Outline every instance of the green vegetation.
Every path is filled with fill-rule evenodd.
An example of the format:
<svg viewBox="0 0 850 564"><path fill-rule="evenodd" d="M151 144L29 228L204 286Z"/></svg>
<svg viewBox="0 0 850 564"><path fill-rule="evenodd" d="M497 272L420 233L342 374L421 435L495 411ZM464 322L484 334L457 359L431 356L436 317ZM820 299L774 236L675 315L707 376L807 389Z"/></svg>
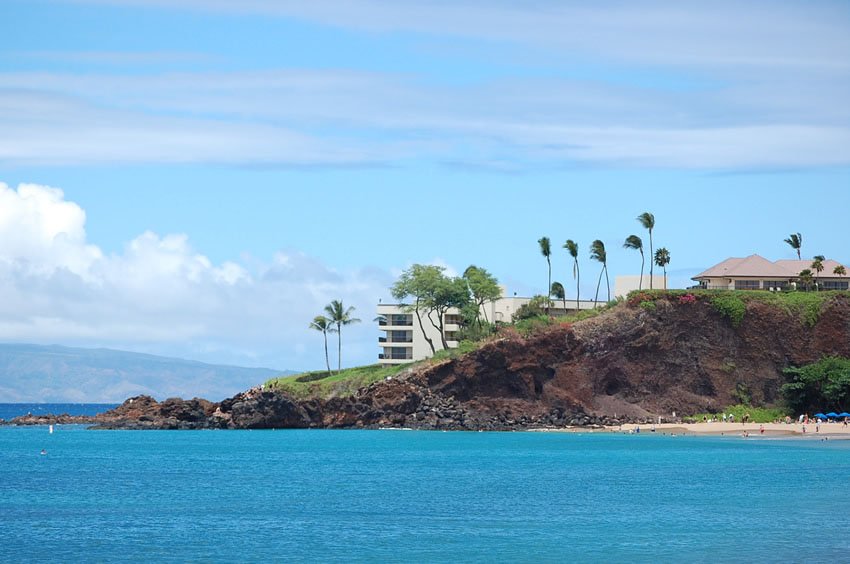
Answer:
<svg viewBox="0 0 850 564"><path fill-rule="evenodd" d="M792 380L781 387L781 391L789 407L797 413L814 413L821 410L825 412L834 410L839 412L844 411L850 406L850 359L839 357L825 357L815 363L800 367L786 369L784 373Z"/></svg>
<svg viewBox="0 0 850 564"><path fill-rule="evenodd" d="M656 311L657 307L655 301L648 300L644 300L639 303L640 308L651 313Z"/></svg>
<svg viewBox="0 0 850 564"><path fill-rule="evenodd" d="M324 307L325 311L328 315L326 319L329 323L337 327L332 331L337 333L338 343L338 372L341 371L341 355L342 341L341 339L342 327L355 323L360 322L360 319L351 316L355 308L351 307L346 308L341 300L334 300Z"/></svg>
<svg viewBox="0 0 850 564"><path fill-rule="evenodd" d="M797 233L793 233L787 238L783 241L790 246L797 252L798 260L801 260L801 252L802 240L803 240L802 236L799 232Z"/></svg>
<svg viewBox="0 0 850 564"><path fill-rule="evenodd" d="M486 312L483 308L485 303L498 299L501 295L501 289L495 276L489 273L486 269L471 265L464 272L462 278L466 281L471 297L464 313L464 317L468 325L473 320L481 330L484 326L480 318L482 310L484 317L484 323L491 324L491 320L487 319Z"/></svg>
<svg viewBox="0 0 850 564"><path fill-rule="evenodd" d="M641 262L641 266L639 282L639 290L642 290L642 280L645 264L645 258L643 248L643 244L641 238L636 235L631 235L626 238L623 248L637 250L640 252Z"/></svg>
<svg viewBox="0 0 850 564"><path fill-rule="evenodd" d="M376 364L373 365L349 368L329 376L325 371L310 372L289 376L270 379L265 384L266 388L283 391L298 399L319 398L327 398L351 395L361 388L399 373L411 365L394 365L384 366Z"/></svg>
<svg viewBox="0 0 850 564"><path fill-rule="evenodd" d="M693 416L693 420L699 422L706 418L710 419L715 416L721 418L724 413L728 416L730 414L734 415L736 422L742 422L745 415L749 415L749 422L760 423L767 423L783 419L790 414L786 409L779 407L756 407L744 404L736 404L738 405L728 406L716 413L701 413Z"/></svg>
<svg viewBox="0 0 850 564"><path fill-rule="evenodd" d="M670 253L664 246L655 251L654 259L654 263L658 266L662 268L663 272L663 276L665 287L665 290L667 282L666 267L670 262Z"/></svg>
<svg viewBox="0 0 850 564"><path fill-rule="evenodd" d="M568 252L573 259L574 263L573 268L573 276L576 281L576 288L577 292L576 297L576 310L579 311L580 291L580 276L578 259L579 249L578 244L571 239L568 239L563 246Z"/></svg>
<svg viewBox="0 0 850 564"><path fill-rule="evenodd" d="M590 255L591 259L600 262L602 265L602 269L598 281L594 302L598 304L598 295L603 274L605 275L606 283L608 290L608 301L610 301L610 286L607 269L607 255L604 243L603 241L597 239L592 242L590 250Z"/></svg>
<svg viewBox="0 0 850 564"><path fill-rule="evenodd" d="M649 212L644 212L635 219L646 229L648 229L650 245L650 257L654 257L653 246L653 237L652 235L655 224L655 219L653 214ZM650 289L653 289L653 263L651 260L650 265Z"/></svg>
<svg viewBox="0 0 850 564"><path fill-rule="evenodd" d="M716 295L712 296L711 301L712 306L724 317L728 318L731 322L732 326L736 328L742 323L746 310L746 305L738 292L723 292Z"/></svg>
<svg viewBox="0 0 850 564"><path fill-rule="evenodd" d="M747 302L760 302L782 310L791 317L796 318L805 326L811 327L816 324L826 304L840 296L850 296L847 291L801 292L797 291L775 292L755 290L738 291L734 290L693 290L653 290L633 291L628 295L627 302L631 307L640 307L651 310L651 306L643 305L644 302L654 302L665 299L675 303L688 304L703 301L712 305L715 310L730 321L734 327L739 327L745 318Z"/></svg>
<svg viewBox="0 0 850 564"><path fill-rule="evenodd" d="M550 238L543 236L538 242L541 254L546 258L548 270L547 293L548 291L547 297L546 312L548 315L550 306L549 303L549 297L551 294L551 249Z"/></svg>
<svg viewBox="0 0 850 564"><path fill-rule="evenodd" d="M316 330L322 333L324 338L324 349L326 360L327 375L330 376L331 372L329 361L328 346L328 341L327 336L329 332L334 332L334 330L329 319L321 315L315 317L313 321L310 323L309 328Z"/></svg>

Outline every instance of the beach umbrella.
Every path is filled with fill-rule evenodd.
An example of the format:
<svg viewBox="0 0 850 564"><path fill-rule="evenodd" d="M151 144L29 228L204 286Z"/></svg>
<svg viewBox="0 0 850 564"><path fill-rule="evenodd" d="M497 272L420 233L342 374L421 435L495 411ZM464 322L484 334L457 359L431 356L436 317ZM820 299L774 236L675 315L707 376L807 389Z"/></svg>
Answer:
<svg viewBox="0 0 850 564"><path fill-rule="evenodd" d="M822 413L818 413L813 416L816 418L821 419L825 419L828 417L824 414Z"/></svg>
<svg viewBox="0 0 850 564"><path fill-rule="evenodd" d="M841 412L843 413L838 414L838 417L844 418L845 417L850 417L850 413L846 412Z"/></svg>
<svg viewBox="0 0 850 564"><path fill-rule="evenodd" d="M834 412L830 412L825 415L829 418L836 418L840 416L836 413Z"/></svg>

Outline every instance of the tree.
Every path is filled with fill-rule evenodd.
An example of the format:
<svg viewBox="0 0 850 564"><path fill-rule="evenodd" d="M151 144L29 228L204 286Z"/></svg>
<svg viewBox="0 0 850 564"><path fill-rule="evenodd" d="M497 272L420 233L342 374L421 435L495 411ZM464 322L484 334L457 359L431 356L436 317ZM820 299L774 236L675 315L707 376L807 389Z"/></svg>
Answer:
<svg viewBox="0 0 850 564"><path fill-rule="evenodd" d="M846 270L844 266L839 264L834 268L833 273L834 274L841 277L846 276Z"/></svg>
<svg viewBox="0 0 850 564"><path fill-rule="evenodd" d="M799 260L801 260L802 235L798 232L799 233L793 233L788 236L790 237L783 240L796 251Z"/></svg>
<svg viewBox="0 0 850 564"><path fill-rule="evenodd" d="M663 269L664 279L664 289L667 290L667 282L666 267L670 262L670 253L666 248L662 247L655 252L654 259L655 264Z"/></svg>
<svg viewBox="0 0 850 564"><path fill-rule="evenodd" d="M550 239L547 237L543 237L538 240L541 253L546 259L548 267L548 274L547 289L551 289L551 263L550 259L551 253ZM549 312L549 307L548 292L547 290L547 302L546 310L547 316Z"/></svg>
<svg viewBox="0 0 850 564"><path fill-rule="evenodd" d="M809 269L804 269L797 275L804 290L809 290L812 284L813 280L813 272Z"/></svg>
<svg viewBox="0 0 850 564"><path fill-rule="evenodd" d="M607 271L607 255L604 244L601 240L595 240L591 245L591 251L590 258L599 262L603 265L601 270L597 286L596 294L594 299L595 305L598 303L598 294L601 284L602 275L605 274L606 283L608 290L608 301L610 301L610 286Z"/></svg>
<svg viewBox="0 0 850 564"><path fill-rule="evenodd" d="M578 311L580 306L579 304L580 296L580 276L578 259L579 251L579 246L575 241L568 239L563 246L574 260L573 271L573 276L576 281L577 294L576 297L576 311Z"/></svg>
<svg viewBox="0 0 850 564"><path fill-rule="evenodd" d="M639 290L643 289L642 288L642 276L643 276L645 260L641 238L635 235L630 235L625 241L623 247L627 249L632 249L640 251L641 261L641 267L639 283Z"/></svg>
<svg viewBox="0 0 850 564"><path fill-rule="evenodd" d="M815 289L819 290L818 278L820 273L824 270L823 262L827 259L822 255L816 255L813 260L810 267L814 272Z"/></svg>
<svg viewBox="0 0 850 564"><path fill-rule="evenodd" d="M815 363L800 367L787 368L783 371L792 380L781 387L781 391L785 398L787 404L797 413L807 413L823 409L824 411L831 409L839 412L850 408L850 359L838 357L824 357Z"/></svg>
<svg viewBox="0 0 850 564"><path fill-rule="evenodd" d="M552 283L550 290L550 295L555 297L555 298L563 300L564 309L566 313L566 298L564 286L560 282L556 281Z"/></svg>
<svg viewBox="0 0 850 564"><path fill-rule="evenodd" d="M324 350L326 358L326 364L328 375L331 376L331 371L329 363L328 342L327 334L330 333L335 332L330 320L326 317L321 315L317 315L310 324L309 328L319 331L323 334L324 340Z"/></svg>
<svg viewBox="0 0 850 564"><path fill-rule="evenodd" d="M484 320L489 323L490 321L487 317L486 309L483 307L485 303L494 301L501 297L501 289L495 276L489 273L486 269L471 265L464 272L462 277L465 280L471 294L473 303L477 306L477 310L475 314L475 318L480 328L480 312L483 312Z"/></svg>
<svg viewBox="0 0 850 564"><path fill-rule="evenodd" d="M433 354L437 351L432 339L428 337L423 324L423 315L439 333L443 349L448 348L444 325L445 313L452 308L463 309L470 299L470 292L465 279L457 277L448 277L444 275L444 267L415 264L405 271L391 289L393 297L400 300L413 299L413 304L406 304L406 309L416 315L421 330Z"/></svg>
<svg viewBox="0 0 850 564"><path fill-rule="evenodd" d="M341 330L342 326L346 326L351 324L360 322L360 319L351 316L355 308L351 307L346 308L341 300L333 300L331 303L325 306L325 311L328 315L329 321L336 326L335 331L338 336L338 372L341 371Z"/></svg>
<svg viewBox="0 0 850 564"><path fill-rule="evenodd" d="M653 247L653 237L652 235L655 224L655 219L653 214L649 212L644 212L636 218L649 233L650 247L650 257L654 256ZM650 266L650 289L653 289L653 264L651 261Z"/></svg>

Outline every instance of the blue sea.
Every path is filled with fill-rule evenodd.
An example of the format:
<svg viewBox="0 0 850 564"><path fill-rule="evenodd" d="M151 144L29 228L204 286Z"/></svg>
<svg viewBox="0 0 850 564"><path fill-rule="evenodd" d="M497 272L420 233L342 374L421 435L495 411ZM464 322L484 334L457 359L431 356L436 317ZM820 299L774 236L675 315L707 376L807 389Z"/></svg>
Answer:
<svg viewBox="0 0 850 564"><path fill-rule="evenodd" d="M850 441L653 435L386 431L92 431L80 426L61 426L51 435L45 427L0 428L0 562L665 562L846 562L850 557Z"/></svg>

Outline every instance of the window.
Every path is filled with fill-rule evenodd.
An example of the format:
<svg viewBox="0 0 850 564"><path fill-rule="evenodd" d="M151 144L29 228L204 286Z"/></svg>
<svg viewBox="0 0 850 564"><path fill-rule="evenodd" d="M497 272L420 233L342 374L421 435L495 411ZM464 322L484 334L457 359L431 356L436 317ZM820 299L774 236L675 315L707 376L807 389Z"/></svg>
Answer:
<svg viewBox="0 0 850 564"><path fill-rule="evenodd" d="M407 343L412 342L412 332L403 330L392 330L391 333L391 342L398 343Z"/></svg>
<svg viewBox="0 0 850 564"><path fill-rule="evenodd" d="M409 326L413 324L412 315L408 314L392 314L390 320L390 325L401 326Z"/></svg>
<svg viewBox="0 0 850 564"><path fill-rule="evenodd" d="M412 359L412 349L408 348L396 347L392 347L388 349L389 353L389 358L395 360L405 360Z"/></svg>
<svg viewBox="0 0 850 564"><path fill-rule="evenodd" d="M820 283L822 289L827 290L847 290L850 285L850 282L846 281L824 281Z"/></svg>
<svg viewBox="0 0 850 564"><path fill-rule="evenodd" d="M760 287L760 280L735 280L735 290L758 290Z"/></svg>
<svg viewBox="0 0 850 564"><path fill-rule="evenodd" d="M777 280L767 280L762 283L765 290L786 290L789 284L787 281Z"/></svg>
<svg viewBox="0 0 850 564"><path fill-rule="evenodd" d="M445 319L445 323L448 324L460 325L462 320L460 315L454 314L446 314Z"/></svg>

